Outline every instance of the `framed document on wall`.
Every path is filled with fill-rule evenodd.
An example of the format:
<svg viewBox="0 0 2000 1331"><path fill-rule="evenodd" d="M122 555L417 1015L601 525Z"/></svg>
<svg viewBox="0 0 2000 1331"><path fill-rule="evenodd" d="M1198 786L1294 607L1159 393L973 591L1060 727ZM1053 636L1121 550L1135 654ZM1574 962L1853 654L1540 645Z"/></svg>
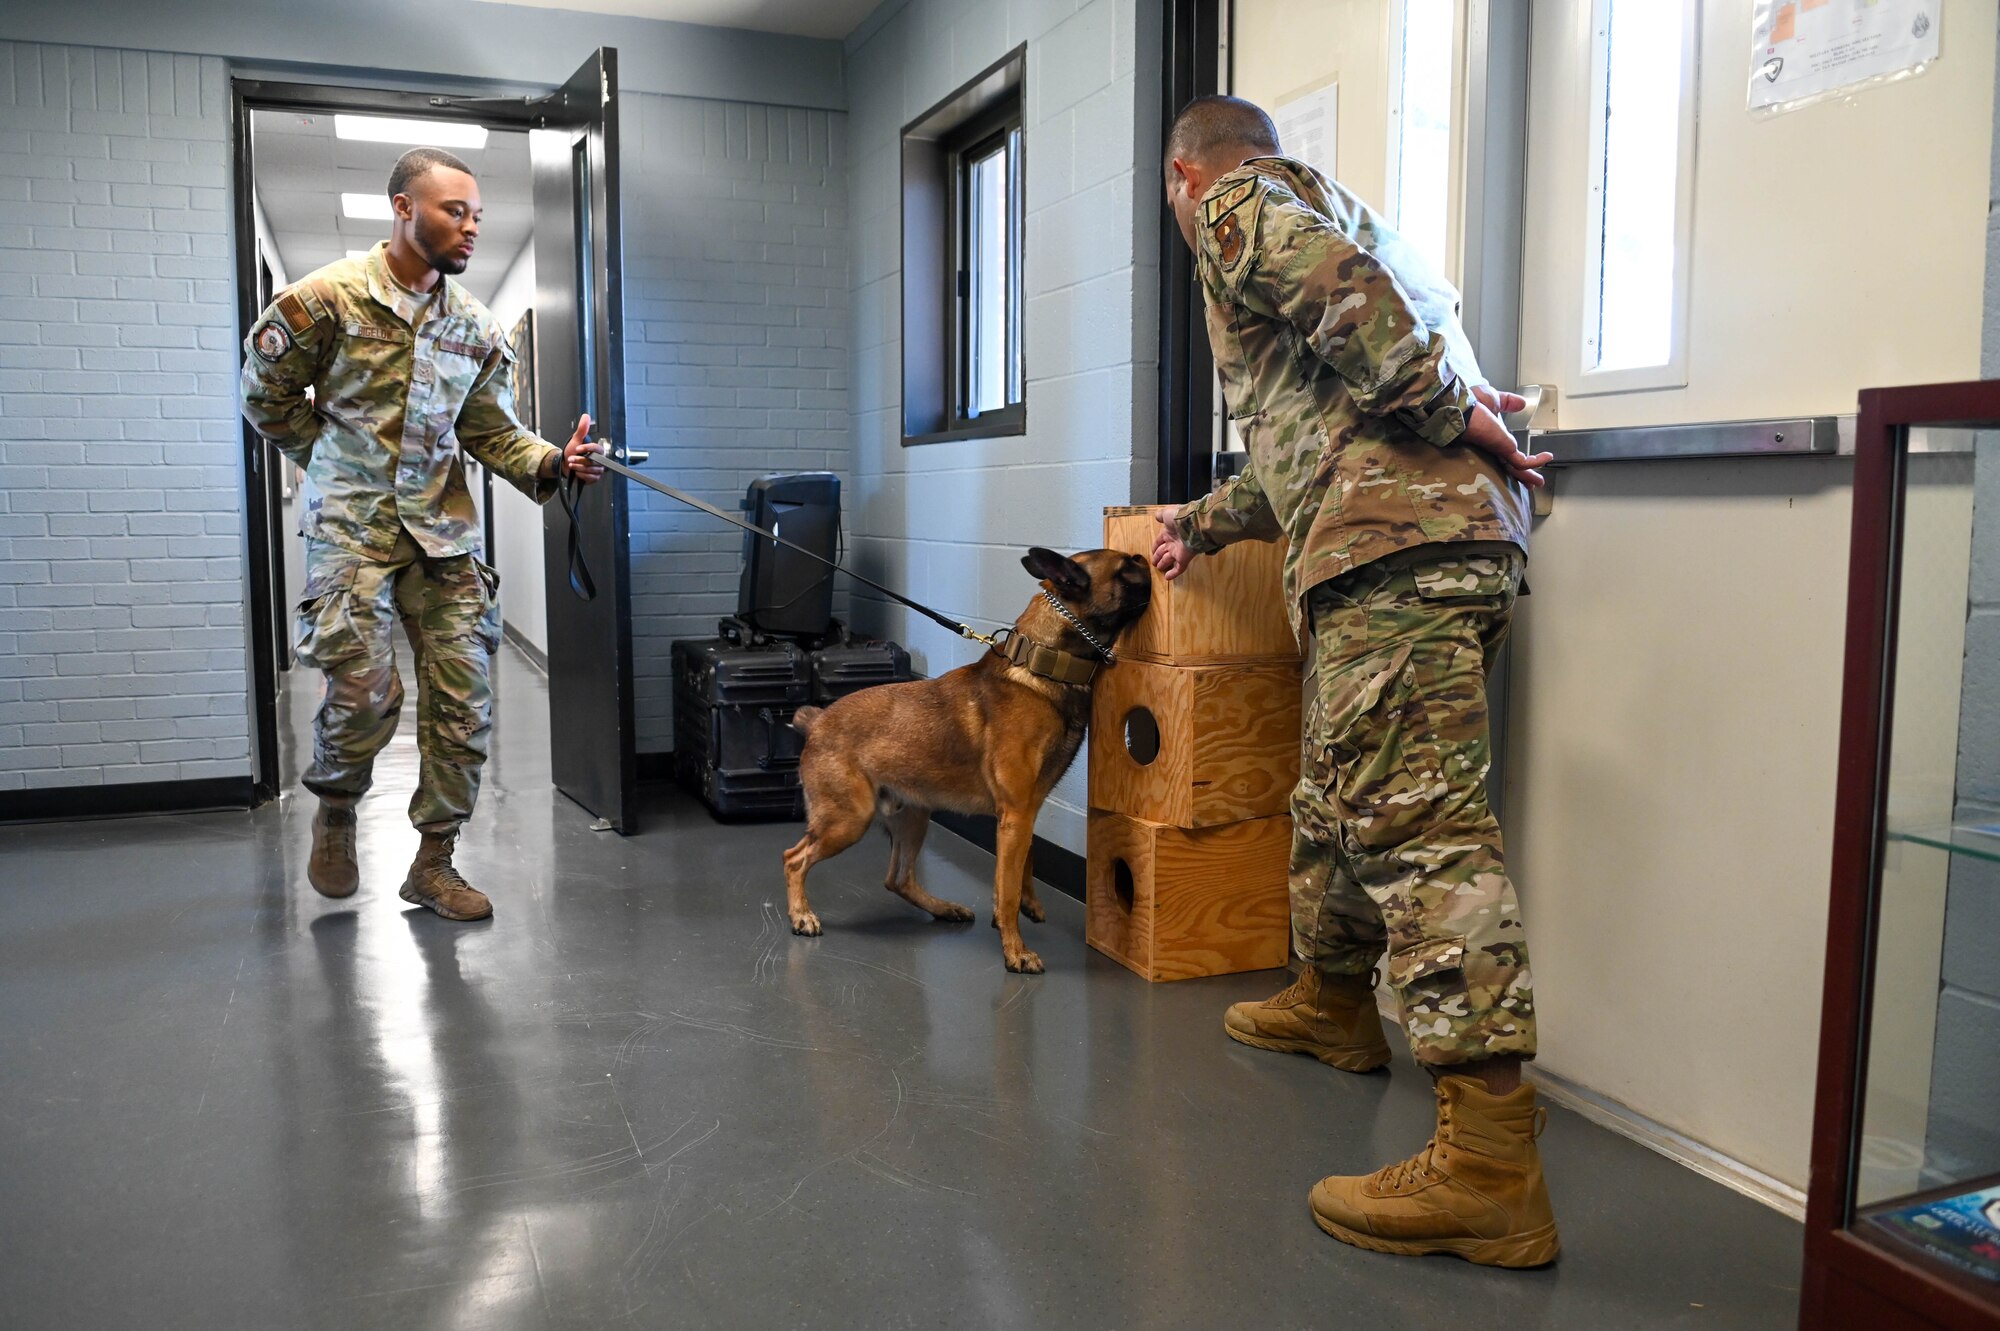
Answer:
<svg viewBox="0 0 2000 1331"><path fill-rule="evenodd" d="M530 309L523 312L509 335L509 342L515 354L514 379L514 395L518 417L529 429L540 433L534 386L534 311Z"/></svg>

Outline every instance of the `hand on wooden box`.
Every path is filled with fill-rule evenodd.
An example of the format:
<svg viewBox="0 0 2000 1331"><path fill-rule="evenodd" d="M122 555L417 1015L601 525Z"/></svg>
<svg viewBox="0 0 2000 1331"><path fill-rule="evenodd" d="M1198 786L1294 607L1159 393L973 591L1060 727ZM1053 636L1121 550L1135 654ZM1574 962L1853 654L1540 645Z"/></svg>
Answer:
<svg viewBox="0 0 2000 1331"><path fill-rule="evenodd" d="M1170 583L1154 569L1151 606L1147 614L1125 634L1118 647L1121 657L1181 665L1214 664L1297 659L1299 652L1289 624L1282 587L1283 546L1275 543L1241 542L1212 555L1198 556L1182 575ZM1105 509L1105 547L1150 558L1159 526L1153 505Z"/></svg>

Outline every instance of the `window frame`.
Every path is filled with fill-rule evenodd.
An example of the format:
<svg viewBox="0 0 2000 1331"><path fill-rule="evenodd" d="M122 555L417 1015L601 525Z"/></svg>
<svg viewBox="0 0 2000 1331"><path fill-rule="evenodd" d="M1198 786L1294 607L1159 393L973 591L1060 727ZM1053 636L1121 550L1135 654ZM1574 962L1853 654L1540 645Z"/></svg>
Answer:
<svg viewBox="0 0 2000 1331"><path fill-rule="evenodd" d="M901 138L900 220L900 441L905 446L1026 434L1028 383L1025 346L1026 166L1026 46L1024 42L905 126ZM969 290L961 287L969 222L967 164L999 134L1012 133L1010 160L1010 386L1018 381L1019 399L997 409L966 417Z"/></svg>
<svg viewBox="0 0 2000 1331"><path fill-rule="evenodd" d="M1463 270L1466 158L1467 154L1469 6L1462 0L1452 0L1452 61L1449 96L1453 114L1448 141L1445 251L1438 266L1438 276L1457 286ZM1387 33L1388 38L1387 139L1384 167L1384 194L1381 211L1393 227L1408 234L1401 215L1402 187L1401 157L1403 145L1405 40L1408 0L1390 0Z"/></svg>
<svg viewBox="0 0 2000 1331"><path fill-rule="evenodd" d="M947 326L947 369L951 379L949 423L945 433L954 437L1022 433L1025 429L1025 370L1023 350L1022 301L1025 211L1022 198L1023 107L1017 98L1009 98L954 130L944 143L952 189L949 222L952 258L949 295L953 312ZM974 415L968 410L972 393L972 247L971 166L997 147L1006 154L1008 193L1006 251L1008 278L1005 296L1007 344L1006 401L1001 407Z"/></svg>
<svg viewBox="0 0 2000 1331"><path fill-rule="evenodd" d="M1595 366L1595 341L1602 322L1604 180L1609 86L1610 24L1615 0L1591 0L1591 72L1587 103L1589 132L1586 181L1582 314L1574 353L1578 376L1568 395L1578 397L1685 388L1687 384L1695 162L1698 126L1700 0L1683 0L1678 131L1675 164L1674 271L1671 286L1672 325L1668 361L1655 365L1600 369Z"/></svg>

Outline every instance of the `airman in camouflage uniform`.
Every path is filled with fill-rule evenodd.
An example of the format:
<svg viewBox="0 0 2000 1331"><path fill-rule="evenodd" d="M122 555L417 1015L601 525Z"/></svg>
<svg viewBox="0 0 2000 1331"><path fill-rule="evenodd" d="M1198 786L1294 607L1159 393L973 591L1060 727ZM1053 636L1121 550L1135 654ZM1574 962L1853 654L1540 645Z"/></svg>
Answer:
<svg viewBox="0 0 2000 1331"><path fill-rule="evenodd" d="M438 268L430 292L404 287L389 264L390 241L320 269L280 293L246 338L242 411L254 428L306 471L309 487L299 531L307 538L306 581L295 624L295 656L327 674L304 785L321 799L308 877L322 894L345 897L356 889L352 810L370 786L373 759L396 730L404 695L395 660L392 627L400 620L415 653L420 776L408 813L425 840L401 895L453 919L482 918L491 905L450 867L451 842L475 805L491 720L490 658L499 641L498 574L481 560L481 532L460 456L467 453L539 503L553 496L563 451L522 426L513 406L514 354L497 319L446 273L463 271L418 217L410 220L420 255ZM472 176L446 154L423 150L432 166L400 181L414 192L440 170ZM465 213L466 235L476 234L477 191ZM392 195L407 199L392 176Z"/></svg>
<svg viewBox="0 0 2000 1331"><path fill-rule="evenodd" d="M1363 1072L1389 1060L1368 975L1380 958L1414 1056L1451 1085L1533 1097L1518 1081L1519 1061L1535 1055L1535 1022L1525 934L1487 795L1490 749L1485 676L1522 584L1535 460L1488 451L1499 428L1481 404L1491 398L1458 320L1458 295L1360 200L1303 163L1280 156L1261 111L1232 99L1206 99L1218 123L1251 124L1202 191L1169 142L1168 193L1195 252L1210 341L1229 411L1249 452L1245 470L1202 500L1164 514L1157 563L1173 577L1187 558L1244 539L1285 541L1284 596L1308 660L1291 882L1294 951L1304 966L1298 982L1267 1002L1234 1005L1224 1019L1230 1036L1257 1047L1310 1054L1336 1067ZM1432 1217L1384 1221L1381 1189L1426 1177L1414 1162L1395 1179L1329 1180L1313 1196L1322 1227L1349 1241L1393 1251L1454 1251L1478 1261L1522 1266L1554 1257L1554 1229L1537 1165L1506 1233L1468 1237ZM1320 1193L1333 1190L1378 1189L1345 1209ZM1497 1096L1484 1109L1505 1118L1519 1107Z"/></svg>
<svg viewBox="0 0 2000 1331"><path fill-rule="evenodd" d="M1302 780L1294 795L1293 913L1295 954L1321 973L1365 975L1389 946L1388 981L1403 1001L1405 1030L1419 1060L1439 1064L1534 1051L1532 1001L1519 910L1501 864L1499 829L1488 807L1484 659L1504 635L1529 534L1528 495L1483 452L1453 444L1465 430L1479 371L1457 323L1457 295L1360 201L1301 162L1256 157L1215 181L1201 206L1197 265L1218 373L1250 458L1243 473L1177 515L1176 533L1198 553L1247 537L1286 538L1286 602L1310 659Z"/></svg>

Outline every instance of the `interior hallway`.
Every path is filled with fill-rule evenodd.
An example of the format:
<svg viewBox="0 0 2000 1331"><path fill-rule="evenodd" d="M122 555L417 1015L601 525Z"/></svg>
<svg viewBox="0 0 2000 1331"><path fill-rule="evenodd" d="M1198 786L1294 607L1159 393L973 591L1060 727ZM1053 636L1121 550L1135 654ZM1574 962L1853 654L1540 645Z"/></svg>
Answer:
<svg viewBox="0 0 2000 1331"><path fill-rule="evenodd" d="M1321 1173L1368 1170L1421 1146L1430 1118L1424 1080L1400 1053L1392 1074L1357 1077L1231 1044L1219 1029L1224 1004L1275 990L1277 973L1148 986L1083 946L1081 905L1045 888L1050 923L1026 926L1049 974L1007 975L989 927L990 858L941 831L924 854L927 886L980 909L979 925L938 927L881 889L887 844L877 836L816 871L813 897L828 934L799 940L785 926L779 857L795 826L718 827L692 801L654 789L641 837L600 835L548 784L546 686L511 646L498 660L499 716L483 800L458 862L496 901L493 921L451 925L394 897L416 839L403 814L416 756L408 718L362 812L363 891L347 903L320 900L303 883L310 803L294 793L254 813L0 827L0 1253L0 1321L28 1327L1188 1326L1778 1327L1796 1320L1797 1224L1558 1109L1542 1142L1566 1248L1555 1268L1523 1274L1373 1255L1331 1241L1310 1223L1305 1193ZM284 714L298 753L317 678L295 672Z"/></svg>

